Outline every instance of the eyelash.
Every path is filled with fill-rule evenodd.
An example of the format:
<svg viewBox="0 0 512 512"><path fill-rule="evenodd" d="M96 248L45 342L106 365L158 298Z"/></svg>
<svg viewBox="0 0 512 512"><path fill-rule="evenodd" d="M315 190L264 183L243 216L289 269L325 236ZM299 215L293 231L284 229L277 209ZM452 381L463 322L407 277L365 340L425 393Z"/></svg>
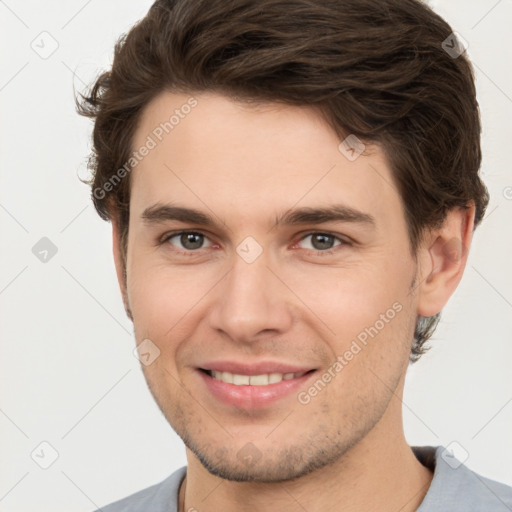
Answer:
<svg viewBox="0 0 512 512"><path fill-rule="evenodd" d="M340 238L340 237L332 233L323 231L313 231L305 234L296 242L294 242L294 246L306 238L313 235L328 235L341 243L330 249L324 250L304 249L315 254L330 255L335 253L340 248L348 245L352 245L348 240ZM183 234L194 234L203 236L209 238L206 234L200 231L188 230L183 231L179 231L165 234L158 242L159 246L166 244L170 239ZM189 256L196 256L201 249L191 250L183 250L175 249L175 252L182 255Z"/></svg>

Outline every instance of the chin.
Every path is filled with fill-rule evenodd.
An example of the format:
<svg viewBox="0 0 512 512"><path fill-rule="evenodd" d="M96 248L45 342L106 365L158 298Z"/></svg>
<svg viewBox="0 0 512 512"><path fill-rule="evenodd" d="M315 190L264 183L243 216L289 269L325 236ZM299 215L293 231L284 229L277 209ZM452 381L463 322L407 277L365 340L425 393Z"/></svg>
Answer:
<svg viewBox="0 0 512 512"><path fill-rule="evenodd" d="M223 447L215 448L210 445L206 446L198 446L189 439L182 438L186 445L194 454L208 472L215 476L226 480L238 482L273 483L293 481L331 464L340 459L351 448L350 444L338 444L328 451L321 449L314 450L312 443L302 446L281 447L278 451L273 447L269 447L263 452L259 451L252 443L248 442L241 449Z"/></svg>

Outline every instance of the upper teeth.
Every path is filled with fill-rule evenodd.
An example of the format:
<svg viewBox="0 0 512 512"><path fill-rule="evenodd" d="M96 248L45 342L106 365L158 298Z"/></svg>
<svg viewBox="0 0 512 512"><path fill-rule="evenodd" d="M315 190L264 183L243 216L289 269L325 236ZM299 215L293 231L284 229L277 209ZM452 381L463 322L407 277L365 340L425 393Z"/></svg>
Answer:
<svg viewBox="0 0 512 512"><path fill-rule="evenodd" d="M213 370L209 373L216 379L228 383L238 385L252 385L261 386L280 382L283 380L288 380L302 376L308 372L292 373L274 373L257 375L251 376L247 375L235 374L228 372L222 372Z"/></svg>

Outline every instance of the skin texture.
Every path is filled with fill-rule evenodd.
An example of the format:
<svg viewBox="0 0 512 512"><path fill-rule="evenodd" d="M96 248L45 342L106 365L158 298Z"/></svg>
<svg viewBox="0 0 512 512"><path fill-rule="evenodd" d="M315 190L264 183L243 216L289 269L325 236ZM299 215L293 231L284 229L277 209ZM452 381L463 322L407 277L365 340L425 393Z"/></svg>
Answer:
<svg viewBox="0 0 512 512"><path fill-rule="evenodd" d="M194 94L198 105L131 171L132 189L125 281L117 223L113 221L114 258L126 309L133 318L137 344L148 338L161 352L152 364L142 367L150 389L163 414L187 446L188 472L180 493L180 510L236 511L355 510L415 510L425 495L433 475L415 459L403 435L401 399L416 317L439 313L457 286L463 271L472 235L474 208L450 211L442 228L427 233L415 257L411 254L402 205L383 151L374 145L352 162L337 149L341 141L312 109L274 104L245 106L214 93ZM316 396L303 405L295 392L261 409L228 406L210 394L196 369L209 361L226 359L251 362L266 360L285 362L318 370L300 390L305 391L343 355L362 331L373 325L395 304L401 308ZM320 224L276 225L276 217L295 207L321 207L338 203L372 216L375 224L333 221ZM133 148L141 147L150 133L192 95L164 92L146 107L133 141ZM142 212L158 203L194 208L212 216L219 225L207 227L177 220L144 221ZM237 253L237 246L250 235L264 251L250 264ZM183 229L206 235L194 246L180 244L180 236L168 237ZM314 233L335 235L327 240L332 250L318 243ZM249 461L239 455L247 453L249 442L254 457Z"/></svg>

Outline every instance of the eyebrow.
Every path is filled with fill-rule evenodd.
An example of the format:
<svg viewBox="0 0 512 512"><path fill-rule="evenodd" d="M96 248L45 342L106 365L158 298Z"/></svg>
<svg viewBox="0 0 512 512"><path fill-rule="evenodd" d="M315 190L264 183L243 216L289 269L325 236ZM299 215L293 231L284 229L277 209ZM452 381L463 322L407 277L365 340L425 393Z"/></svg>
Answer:
<svg viewBox="0 0 512 512"><path fill-rule="evenodd" d="M373 227L376 225L375 217L369 214L344 205L335 204L324 207L308 207L294 208L286 211L280 215L275 217L275 221L273 228L281 225L292 226L304 224L319 224L329 222L343 222L364 224ZM156 224L174 220L182 222L200 225L213 228L218 227L221 223L217 222L213 216L196 209L158 203L145 209L141 216L145 224Z"/></svg>

